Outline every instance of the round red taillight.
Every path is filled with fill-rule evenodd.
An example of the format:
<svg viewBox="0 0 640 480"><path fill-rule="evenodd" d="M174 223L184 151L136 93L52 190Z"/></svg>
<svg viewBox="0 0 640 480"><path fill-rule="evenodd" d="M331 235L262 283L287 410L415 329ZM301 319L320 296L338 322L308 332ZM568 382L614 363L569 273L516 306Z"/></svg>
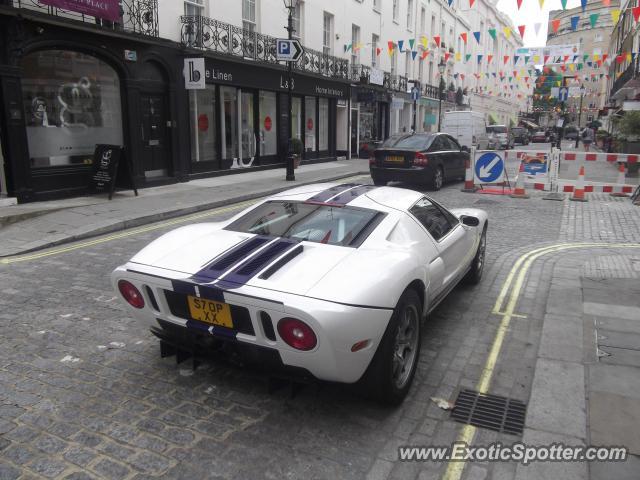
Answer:
<svg viewBox="0 0 640 480"><path fill-rule="evenodd" d="M282 318L277 325L277 329L280 336L286 343L297 350L308 351L313 349L317 344L317 339L315 334L311 328L305 323L297 319L291 318Z"/></svg>
<svg viewBox="0 0 640 480"><path fill-rule="evenodd" d="M120 292L124 298L129 304L135 308L140 309L144 307L145 303L142 295L140 291L131 283L125 280L120 280L118 283L118 288Z"/></svg>

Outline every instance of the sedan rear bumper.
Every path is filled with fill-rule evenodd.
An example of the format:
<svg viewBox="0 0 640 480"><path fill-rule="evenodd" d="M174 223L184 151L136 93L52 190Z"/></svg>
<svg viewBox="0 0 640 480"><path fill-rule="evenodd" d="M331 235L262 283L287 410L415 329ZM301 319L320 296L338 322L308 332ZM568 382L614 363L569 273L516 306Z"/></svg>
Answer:
<svg viewBox="0 0 640 480"><path fill-rule="evenodd" d="M411 183L424 183L430 180L433 175L433 167L430 165L423 167L399 168L380 167L371 165L370 167L370 171L372 178L388 181L397 181Z"/></svg>

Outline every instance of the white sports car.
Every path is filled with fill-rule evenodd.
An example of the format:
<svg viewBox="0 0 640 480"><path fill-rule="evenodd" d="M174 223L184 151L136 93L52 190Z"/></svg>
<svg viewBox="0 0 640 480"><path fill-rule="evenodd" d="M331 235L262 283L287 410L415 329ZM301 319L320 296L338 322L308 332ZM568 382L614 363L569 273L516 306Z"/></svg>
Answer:
<svg viewBox="0 0 640 480"><path fill-rule="evenodd" d="M179 228L161 236L112 273L113 286L125 300L129 311L161 339L161 347L189 352L220 348L232 351L245 359L293 374L346 383L361 382L371 395L387 403L398 403L405 397L413 378L420 350L421 322L462 278L478 283L483 271L487 224L486 212L475 209L456 209L450 211L422 193L405 189L352 184L317 184L296 188L267 198L222 223L200 223Z"/></svg>

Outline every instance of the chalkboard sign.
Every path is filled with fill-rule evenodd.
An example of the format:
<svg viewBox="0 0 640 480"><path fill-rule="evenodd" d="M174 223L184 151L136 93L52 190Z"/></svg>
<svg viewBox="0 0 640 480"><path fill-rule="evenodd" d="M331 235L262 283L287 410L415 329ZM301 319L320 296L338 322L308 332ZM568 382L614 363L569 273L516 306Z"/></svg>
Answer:
<svg viewBox="0 0 640 480"><path fill-rule="evenodd" d="M89 188L90 192L95 193L108 192L110 201L116 188L133 189L136 196L138 195L132 175L132 170L121 146L113 145L98 144L95 149L93 161L93 169Z"/></svg>

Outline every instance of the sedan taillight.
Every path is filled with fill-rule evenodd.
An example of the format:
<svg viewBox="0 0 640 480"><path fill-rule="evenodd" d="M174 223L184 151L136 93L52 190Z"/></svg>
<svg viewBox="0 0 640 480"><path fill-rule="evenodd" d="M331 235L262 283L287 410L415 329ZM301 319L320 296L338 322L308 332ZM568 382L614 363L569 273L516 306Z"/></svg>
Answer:
<svg viewBox="0 0 640 480"><path fill-rule="evenodd" d="M145 303L142 295L140 291L131 283L125 280L120 280L118 283L118 288L120 292L124 298L129 304L135 308L140 309L144 307Z"/></svg>
<svg viewBox="0 0 640 480"><path fill-rule="evenodd" d="M412 163L413 163L414 166L427 166L428 164L428 156L420 152L416 152Z"/></svg>
<svg viewBox="0 0 640 480"><path fill-rule="evenodd" d="M311 328L305 323L300 320L293 318L282 318L277 325L277 329L280 336L288 345L298 350L307 351L312 350L317 344L317 339L315 334Z"/></svg>
<svg viewBox="0 0 640 480"><path fill-rule="evenodd" d="M372 153L369 158L369 164L370 166L374 166L376 164L376 160L374 154Z"/></svg>

